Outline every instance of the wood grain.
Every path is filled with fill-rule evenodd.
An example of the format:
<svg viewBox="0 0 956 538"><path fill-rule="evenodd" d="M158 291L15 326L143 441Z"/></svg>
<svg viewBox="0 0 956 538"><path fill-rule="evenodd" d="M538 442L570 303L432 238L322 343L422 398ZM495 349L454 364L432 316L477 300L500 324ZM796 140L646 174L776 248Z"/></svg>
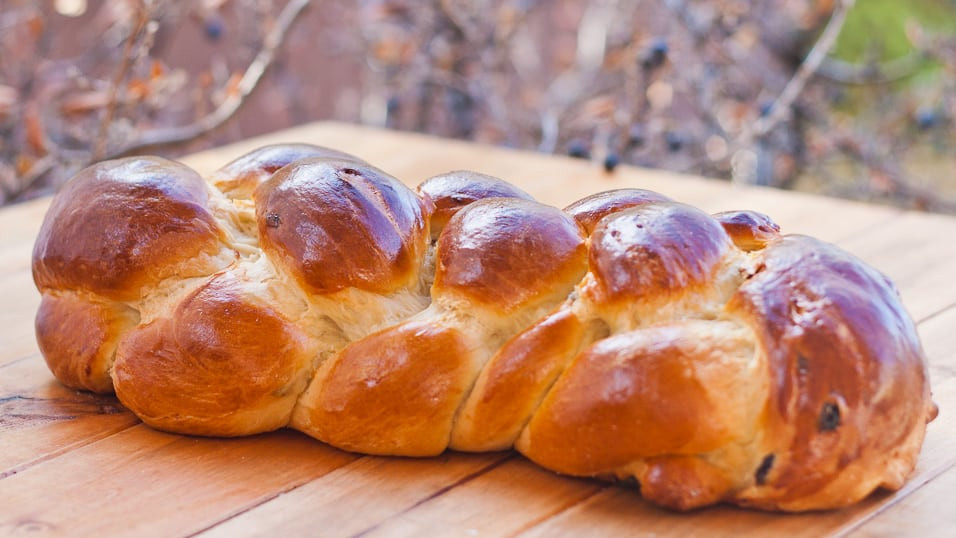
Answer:
<svg viewBox="0 0 956 538"><path fill-rule="evenodd" d="M123 408L115 398L70 390L53 380L41 357L34 355L10 363L0 368L0 478L12 474L78 447L90 443L136 424L139 420Z"/></svg>
<svg viewBox="0 0 956 538"><path fill-rule="evenodd" d="M930 427L915 475L899 492L881 492L846 510L790 516L719 507L682 515L651 507L632 490L554 475L511 453L472 455L451 453L429 460L363 457L344 453L288 430L234 441L164 435L141 425L113 399L72 391L56 384L36 350L32 322L39 298L30 275L30 255L48 200L37 200L0 210L0 343L0 534L73 535L129 534L166 536L303 535L341 536L480 535L576 536L691 535L776 535L815 536L848 532L874 536L933 533L954 522L943 504L956 490L956 328L956 288L949 282L956 269L956 219L761 188L737 188L724 183L670 173L622 167L609 176L595 163L334 123L313 124L186 157L183 161L205 174L250 149L274 142L309 142L336 147L359 155L411 185L451 169L471 169L507 178L545 202L560 206L599 190L630 187L649 188L710 211L747 208L769 213L787 233L806 233L840 244L893 278L918 325L930 362L934 396L942 411Z"/></svg>
<svg viewBox="0 0 956 538"><path fill-rule="evenodd" d="M40 527L46 535L61 536L168 536L192 534L228 517L327 473L357 458L290 431L239 439L206 439L164 434L139 425L77 449L0 481L0 495L7 507L0 516L0 532L18 531L24 527Z"/></svg>
<svg viewBox="0 0 956 538"><path fill-rule="evenodd" d="M593 495L604 487L595 481L571 479L545 471L522 458L513 458L462 484L398 514L363 534L367 536L409 537L432 536L502 536L514 534Z"/></svg>
<svg viewBox="0 0 956 538"><path fill-rule="evenodd" d="M903 535L925 537L952 537L956 527L956 510L953 510L953 493L956 489L956 472L951 471L942 475L889 508L879 513L865 525L852 529L855 535L861 537L895 537Z"/></svg>
<svg viewBox="0 0 956 538"><path fill-rule="evenodd" d="M12 206L0 210L0 276L25 270L29 271L31 255L34 241L49 203L49 198L35 200Z"/></svg>
<svg viewBox="0 0 956 538"><path fill-rule="evenodd" d="M905 304L915 319L920 320L939 312L956 303L956 291L951 281L956 272L956 219L942 216L917 213L906 213L879 226L875 226L851 237L840 243L843 247L857 255L890 277L900 290Z"/></svg>
<svg viewBox="0 0 956 538"><path fill-rule="evenodd" d="M918 325L920 336L924 345L924 349L928 357L931 371L931 378L934 382L956 377L956 308L950 307L944 311L927 319Z"/></svg>
<svg viewBox="0 0 956 538"><path fill-rule="evenodd" d="M363 457L301 487L226 521L201 534L205 537L214 536L224 537L277 535L294 536L321 535L325 537L351 536L363 533L380 524L396 514L405 512L484 472L512 455L507 453L473 454L446 453L434 459L421 460L400 458Z"/></svg>
<svg viewBox="0 0 956 538"><path fill-rule="evenodd" d="M3 352L0 356L0 367L12 361L21 359L29 355L37 353L37 346L34 331L34 317L40 302L40 295L33 285L28 269L21 269L18 273L0 274L0 296L5 304L5 308L0 308L0 329L3 335Z"/></svg>

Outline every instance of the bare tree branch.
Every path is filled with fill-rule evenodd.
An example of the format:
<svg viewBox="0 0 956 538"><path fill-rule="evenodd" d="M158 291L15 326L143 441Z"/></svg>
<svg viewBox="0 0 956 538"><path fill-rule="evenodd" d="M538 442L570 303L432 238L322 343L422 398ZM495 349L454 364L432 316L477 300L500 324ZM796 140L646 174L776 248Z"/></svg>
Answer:
<svg viewBox="0 0 956 538"><path fill-rule="evenodd" d="M33 162L29 168L15 179L14 185L10 186L0 183L0 204L6 201L15 200L19 199L22 195L31 189L42 177L53 169L58 164L54 154L51 153Z"/></svg>
<svg viewBox="0 0 956 538"><path fill-rule="evenodd" d="M595 94L585 90L592 85L607 53L607 36L609 28L617 15L618 0L590 2L586 7L577 28L575 58L574 64L559 74L548 84L540 113L540 122L541 138L538 145L538 150L547 153L554 153L558 141L561 119L571 105Z"/></svg>
<svg viewBox="0 0 956 538"><path fill-rule="evenodd" d="M110 88L108 102L105 112L101 121L91 157L93 161L100 160L107 150L109 135L109 128L113 121L117 107L119 90L136 60L136 44L144 32L151 15L152 1L144 0L139 3L136 10L135 23L126 40L123 54Z"/></svg>
<svg viewBox="0 0 956 538"><path fill-rule="evenodd" d="M763 137L781 121L788 118L791 107L820 66L835 44L848 14L856 0L840 0L835 6L832 14L825 28L795 73L776 100L772 104L768 112L757 120L750 129L744 131L743 136L744 145L749 145L753 138Z"/></svg>
<svg viewBox="0 0 956 538"><path fill-rule="evenodd" d="M758 168L761 163L760 156L754 142L763 138L768 134L781 122L789 118L792 105L805 88L835 44L849 11L853 6L856 0L840 0L836 4L825 28L805 58L779 95L766 112L753 123L745 126L732 144L732 149L729 153L731 166L731 181L739 183L757 183Z"/></svg>
<svg viewBox="0 0 956 538"><path fill-rule="evenodd" d="M146 148L190 141L221 126L235 114L259 83L264 73L272 63L279 48L284 41L291 27L303 10L310 4L312 0L289 0L276 19L274 26L265 36L263 45L242 76L234 90L230 89L224 101L211 113L188 125L153 130L145 132L136 139L113 153L111 157L122 156Z"/></svg>
<svg viewBox="0 0 956 538"><path fill-rule="evenodd" d="M52 3L15 2L0 20L0 204L50 191L80 168L99 158L156 151L181 142L202 142L211 132L225 141L242 135L237 117L270 115L263 92L292 98L286 114L268 117L270 126L328 116L516 147L565 152L613 167L622 162L788 188L803 188L869 199L879 198L902 206L956 212L956 199L946 193L945 173L952 160L956 106L956 40L951 32L936 28L921 15L880 23L879 28L903 30L912 50L901 58L880 59L880 33L848 27L847 16L867 16L869 6L848 0L737 2L721 0L594 0L554 3L531 0L462 0L327 2L306 22L307 0L260 0L185 2L128 0L96 6L82 22L58 16ZM321 37L321 55L332 60L324 70L278 72L288 44L309 23ZM867 42L858 58L835 58L831 51L840 32ZM327 99L299 103L299 86L319 87ZM212 63L180 61L200 50ZM334 31L349 19L358 22L356 32ZM190 47L162 47L184 36L190 37ZM74 32L91 46L77 50ZM916 73L920 77L897 84L884 84Z"/></svg>
<svg viewBox="0 0 956 538"><path fill-rule="evenodd" d="M878 173L881 179L889 184L890 194L898 198L902 198L911 204L926 210L951 213L956 212L956 200L948 199L939 193L916 184L910 181L900 165L901 155L896 155L893 150L871 140L847 135L840 141L839 151L857 161L869 174Z"/></svg>
<svg viewBox="0 0 956 538"><path fill-rule="evenodd" d="M884 62L874 62L862 64L856 64L833 58L826 58L817 71L817 75L834 81L843 84L861 85L866 84L883 84L893 82L914 75L926 61L927 56L923 51L915 50L904 56Z"/></svg>

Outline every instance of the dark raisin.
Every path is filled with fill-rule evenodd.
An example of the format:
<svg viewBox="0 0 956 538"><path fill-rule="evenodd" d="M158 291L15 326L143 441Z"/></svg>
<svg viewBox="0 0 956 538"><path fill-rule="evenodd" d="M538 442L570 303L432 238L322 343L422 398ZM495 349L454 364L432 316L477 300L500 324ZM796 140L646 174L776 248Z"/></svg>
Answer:
<svg viewBox="0 0 956 538"><path fill-rule="evenodd" d="M807 358L802 355L798 355L797 360L797 366L799 374L804 375L809 372L809 362Z"/></svg>
<svg viewBox="0 0 956 538"><path fill-rule="evenodd" d="M636 477L632 476L628 476L624 477L616 478L615 482L620 486L633 488L640 489L640 484Z"/></svg>
<svg viewBox="0 0 956 538"><path fill-rule="evenodd" d="M762 461L755 473L755 481L757 485L765 485L767 476L773 465L775 458L775 454L767 454Z"/></svg>
<svg viewBox="0 0 956 538"><path fill-rule="evenodd" d="M270 213L266 215L266 223L268 227L273 228L277 228L280 224L280 216L275 213Z"/></svg>
<svg viewBox="0 0 956 538"><path fill-rule="evenodd" d="M839 407L834 403L828 402L823 405L818 422L818 429L822 432L835 430L840 424L841 417Z"/></svg>
<svg viewBox="0 0 956 538"><path fill-rule="evenodd" d="M351 168L344 168L340 171L343 173L349 175L361 176L361 174L358 170Z"/></svg>

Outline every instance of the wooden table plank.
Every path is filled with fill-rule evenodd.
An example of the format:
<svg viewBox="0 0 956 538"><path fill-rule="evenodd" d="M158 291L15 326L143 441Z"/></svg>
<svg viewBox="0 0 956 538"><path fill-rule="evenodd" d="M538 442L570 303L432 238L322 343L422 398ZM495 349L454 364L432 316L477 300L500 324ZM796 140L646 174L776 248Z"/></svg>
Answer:
<svg viewBox="0 0 956 538"><path fill-rule="evenodd" d="M327 538L353 536L379 525L394 515L404 512L455 486L480 474L513 455L508 453L472 454L447 453L433 459L363 457L305 485L230 519L202 533L202 537L273 536L299 536L320 535Z"/></svg>
<svg viewBox="0 0 956 538"><path fill-rule="evenodd" d="M956 219L947 216L917 213L906 213L880 226L875 226L842 242L841 246L854 253L890 277L900 290L905 304L916 320L922 319L956 304L956 288L951 281L956 272Z"/></svg>
<svg viewBox="0 0 956 538"><path fill-rule="evenodd" d="M0 275L28 267L34 241L49 203L49 198L42 198L10 206L0 208ZM27 261L26 267L22 264Z"/></svg>
<svg viewBox="0 0 956 538"><path fill-rule="evenodd" d="M0 515L0 532L14 533L25 527L41 527L50 536L167 536L192 534L287 490L292 489L354 460L359 456L338 451L295 432L287 431L238 439L207 439L165 434L140 425L85 446L0 481L0 498L4 499L5 508Z"/></svg>
<svg viewBox="0 0 956 538"><path fill-rule="evenodd" d="M503 536L512 535L593 495L605 487L594 481L573 479L545 472L524 458L513 458L462 484L398 514L362 535L370 536L407 537L436 536Z"/></svg>
<svg viewBox="0 0 956 538"><path fill-rule="evenodd" d="M0 329L3 335L3 352L0 356L0 367L11 362L38 352L34 330L34 318L40 302L40 295L34 286L30 274L25 268L18 272L4 275L0 273L0 296L5 304L4 308L0 308Z"/></svg>
<svg viewBox="0 0 956 538"><path fill-rule="evenodd" d="M0 367L0 478L9 475L137 424L138 420L121 406L115 398L71 390L59 384L53 379L41 357L35 354Z"/></svg>
<svg viewBox="0 0 956 538"><path fill-rule="evenodd" d="M31 324L38 300L29 272L30 252L47 200L39 200L0 210L0 294L6 306L0 313L0 470L0 533L36 530L43 534L124 532L140 534L179 535L205 531L206 535L331 533L344 536L367 530L382 535L433 533L498 534L526 531L532 535L606 533L715 534L719 529L741 534L819 534L878 524L876 532L906 529L905 501L925 487L948 489L956 452L956 426L948 411L956 407L955 288L947 281L956 271L956 219L767 189L735 187L716 181L625 167L608 176L595 163L334 123L309 125L186 157L183 161L205 174L244 152L271 141L313 142L353 152L412 185L434 174L463 167L511 179L542 201L561 206L598 190L627 187L650 188L709 211L748 208L768 213L789 233L805 233L841 244L893 278L919 324L932 369L934 394L943 411L929 432L916 474L900 493L876 495L847 510L789 517L723 507L680 515L650 507L629 490L558 476L538 468L516 455L448 455L428 460L360 457L344 454L290 431L237 440L212 440L164 435L140 425L126 412L115 413L115 400L69 391L52 380L36 350ZM142 517L144 505L156 510L131 523L131 514Z"/></svg>
<svg viewBox="0 0 956 538"><path fill-rule="evenodd" d="M860 527L853 529L853 535L859 537L897 537L905 535L924 538L937 537L952 537L956 531L956 510L953 510L953 494L956 490L956 468L952 468L912 494L881 513Z"/></svg>
<svg viewBox="0 0 956 538"><path fill-rule="evenodd" d="M956 377L956 305L920 323L918 327L921 339L928 357L933 381Z"/></svg>

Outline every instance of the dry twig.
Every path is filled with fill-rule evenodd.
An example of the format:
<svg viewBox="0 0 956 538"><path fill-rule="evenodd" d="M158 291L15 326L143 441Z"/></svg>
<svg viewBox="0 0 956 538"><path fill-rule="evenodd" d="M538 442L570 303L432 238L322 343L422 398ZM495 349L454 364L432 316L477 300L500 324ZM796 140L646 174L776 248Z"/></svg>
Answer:
<svg viewBox="0 0 956 538"><path fill-rule="evenodd" d="M820 76L842 84L862 85L867 84L884 84L900 80L915 74L925 62L927 56L924 51L916 50L904 56L883 62L874 62L862 64L856 64L833 58L827 58L821 65L816 73Z"/></svg>
<svg viewBox="0 0 956 538"><path fill-rule="evenodd" d="M845 135L838 145L839 151L861 165L866 172L865 176L877 174L882 181L888 184L888 193L896 197L906 200L909 204L924 210L952 213L956 212L956 200L948 199L933 191L910 181L900 163L902 159L893 149L865 137L855 137L851 135ZM864 189L865 192L873 189Z"/></svg>
<svg viewBox="0 0 956 538"><path fill-rule="evenodd" d="M109 129L113 121L117 107L119 90L137 59L136 45L145 31L151 16L152 1L146 0L138 4L135 23L126 40L123 54L109 91L108 103L99 128L92 154L91 161L99 161L107 151L109 136Z"/></svg>
<svg viewBox="0 0 956 538"><path fill-rule="evenodd" d="M730 152L732 171L731 180L740 183L753 183L758 176L758 168L760 161L754 142L763 139L781 122L789 118L792 106L834 46L849 12L856 0L841 0L836 4L825 28L805 58L779 95L773 102L767 111L751 124L746 125L734 141Z"/></svg>
<svg viewBox="0 0 956 538"><path fill-rule="evenodd" d="M587 4L577 29L577 45L574 64L566 70L555 77L546 88L544 101L540 113L540 125L541 137L537 150L547 153L554 153L559 138L560 124L563 116L572 105L596 94L585 90L592 85L605 59L607 52L607 36L610 26L616 18L620 16L617 12L618 0L607 1Z"/></svg>
<svg viewBox="0 0 956 538"><path fill-rule="evenodd" d="M832 14L825 28L795 73L766 113L757 120L749 129L745 129L741 137L741 146L749 146L754 138L761 138L771 131L778 123L788 118L791 107L834 46L849 12L856 0L840 0L835 6Z"/></svg>
<svg viewBox="0 0 956 538"><path fill-rule="evenodd" d="M285 39L292 25L304 9L310 4L311 0L290 0L279 14L272 29L265 36L262 47L245 71L235 88L229 90L225 99L213 112L188 125L153 130L142 133L138 138L113 153L111 157L126 155L146 148L190 141L219 127L233 116L256 87L267 69L272 63L279 48Z"/></svg>

